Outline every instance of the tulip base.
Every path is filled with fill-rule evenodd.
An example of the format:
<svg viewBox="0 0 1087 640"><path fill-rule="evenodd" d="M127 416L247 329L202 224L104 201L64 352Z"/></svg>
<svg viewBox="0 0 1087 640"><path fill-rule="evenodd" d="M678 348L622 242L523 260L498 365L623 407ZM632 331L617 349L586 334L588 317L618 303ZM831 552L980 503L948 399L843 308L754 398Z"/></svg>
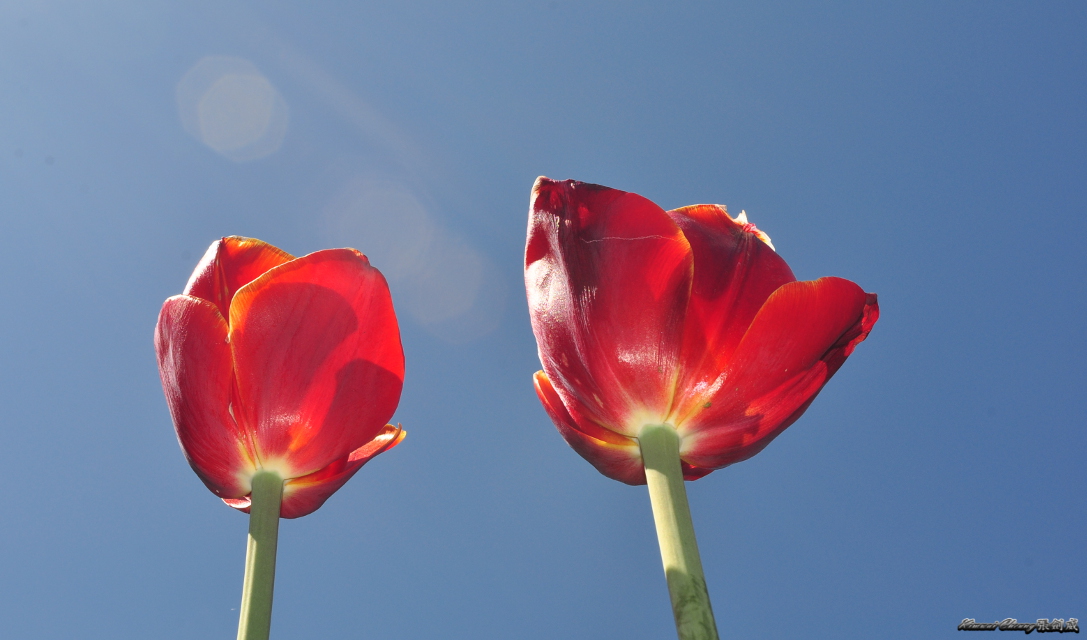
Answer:
<svg viewBox="0 0 1087 640"><path fill-rule="evenodd" d="M645 425L638 436L644 464L654 519L679 640L718 640L718 635L712 611L696 541L680 463L678 434L671 425Z"/></svg>
<svg viewBox="0 0 1087 640"><path fill-rule="evenodd" d="M261 471L253 476L250 511L250 520L238 633L237 640L267 640L269 636L272 606L280 511L283 492L283 479L275 472Z"/></svg>

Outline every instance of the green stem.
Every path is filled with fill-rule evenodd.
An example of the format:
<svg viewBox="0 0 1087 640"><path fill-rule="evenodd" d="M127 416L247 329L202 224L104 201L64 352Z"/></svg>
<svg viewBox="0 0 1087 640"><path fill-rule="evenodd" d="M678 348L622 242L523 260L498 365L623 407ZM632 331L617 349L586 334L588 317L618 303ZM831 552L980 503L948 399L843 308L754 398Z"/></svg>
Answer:
<svg viewBox="0 0 1087 640"><path fill-rule="evenodd" d="M718 635L712 611L696 541L680 463L678 434L671 425L645 425L638 436L645 468L652 509L679 640L718 640Z"/></svg>
<svg viewBox="0 0 1087 640"><path fill-rule="evenodd" d="M237 640L267 640L269 636L272 607L279 520L283 489L283 479L275 472L261 471L253 476L250 512L250 520L242 598Z"/></svg>

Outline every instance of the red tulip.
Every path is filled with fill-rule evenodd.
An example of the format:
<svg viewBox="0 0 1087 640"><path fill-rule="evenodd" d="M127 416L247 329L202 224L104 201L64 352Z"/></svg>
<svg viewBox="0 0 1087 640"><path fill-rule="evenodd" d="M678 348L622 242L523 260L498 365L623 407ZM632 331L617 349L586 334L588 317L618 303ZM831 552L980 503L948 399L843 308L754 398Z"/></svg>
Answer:
<svg viewBox="0 0 1087 640"><path fill-rule="evenodd" d="M878 317L877 296L840 277L797 282L786 262L776 254L767 236L747 222L745 213L732 219L721 205L695 205L666 212L642 196L590 184L539 178L533 188L525 260L525 274L531 320L544 370L534 375L538 396L567 443L605 475L628 484L645 484L646 478L637 437L644 424L669 424L678 432L683 475L688 481L752 456L801 416L830 377L871 330Z"/></svg>
<svg viewBox="0 0 1087 640"><path fill-rule="evenodd" d="M399 443L405 432L387 423L397 406L403 382L404 362L398 327L386 281L361 253L351 249L324 250L297 258L259 240L231 236L213 243L189 280L183 294L167 299L160 313L154 337L160 374L179 442L190 465L208 488L232 507L247 511L252 477L260 470L275 471L284 481L281 517L296 518L315 511L369 459Z"/></svg>

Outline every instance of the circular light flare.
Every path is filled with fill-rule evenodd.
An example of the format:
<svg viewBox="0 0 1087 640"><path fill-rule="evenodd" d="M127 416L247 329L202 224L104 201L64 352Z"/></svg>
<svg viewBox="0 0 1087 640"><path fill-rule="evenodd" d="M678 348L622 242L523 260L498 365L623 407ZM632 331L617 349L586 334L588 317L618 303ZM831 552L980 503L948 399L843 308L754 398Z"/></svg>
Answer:
<svg viewBox="0 0 1087 640"><path fill-rule="evenodd" d="M252 63L245 59L226 56L208 56L203 58L186 73L176 87L176 98L181 122L187 132L221 155L236 162L247 162L268 156L279 149L286 135L289 117L289 110L279 91Z"/></svg>
<svg viewBox="0 0 1087 640"><path fill-rule="evenodd" d="M358 177L346 183L325 211L329 230L337 243L346 243L359 249L385 274L391 285L395 303L431 333L448 342L463 343L477 339L497 328L503 311L506 287L497 274L497 267L466 240L443 229L434 221L422 203L407 187L394 181L365 177Z"/></svg>
<svg viewBox="0 0 1087 640"><path fill-rule="evenodd" d="M339 243L345 240L358 243L358 247L384 274L391 282L409 280L425 267L425 256L434 241L436 229L425 208L411 192L394 182L366 177L357 177L346 184L337 194L327 208L327 216L331 224L331 230Z"/></svg>

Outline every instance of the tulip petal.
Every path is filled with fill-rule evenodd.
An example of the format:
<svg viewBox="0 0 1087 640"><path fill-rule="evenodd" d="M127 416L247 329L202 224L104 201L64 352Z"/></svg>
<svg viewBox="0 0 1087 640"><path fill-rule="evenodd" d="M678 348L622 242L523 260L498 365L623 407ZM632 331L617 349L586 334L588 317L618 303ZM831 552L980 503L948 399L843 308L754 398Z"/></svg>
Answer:
<svg viewBox="0 0 1087 640"><path fill-rule="evenodd" d="M195 269L183 293L209 301L216 305L224 318L229 319L230 303L237 290L274 267L294 259L292 255L260 240L237 236L229 236L213 242Z"/></svg>
<svg viewBox="0 0 1087 640"><path fill-rule="evenodd" d="M700 467L715 469L751 457L800 416L858 343L866 338L879 315L876 294L867 294L854 283L840 278L823 278L815 281L787 283L774 292L762 307L737 347L728 367L702 405L684 419L678 429L684 437L681 453L684 460Z"/></svg>
<svg viewBox="0 0 1087 640"><path fill-rule="evenodd" d="M398 445L404 438L406 433L400 426L386 425L382 431L372 440L343 458L315 473L288 481L286 485L281 514L282 518L295 518L307 515L321 507L328 498L339 489L365 464L378 455Z"/></svg>
<svg viewBox="0 0 1087 640"><path fill-rule="evenodd" d="M155 332L155 345L161 379L179 442L187 460L200 478L211 491L220 497L231 498L245 495L251 491L245 478L255 466L245 448L246 436L236 424L230 413L232 366L226 321L212 303L193 297L181 295L169 298L161 310Z"/></svg>
<svg viewBox="0 0 1087 640"><path fill-rule="evenodd" d="M593 423L584 417L584 413L576 409L568 410L544 372L540 371L534 375L534 385L542 404L566 442L579 454L605 476L632 485L645 485L646 481L639 443L636 439L620 435ZM685 480L692 480L702 477L714 470L695 467L681 460L681 467Z"/></svg>
<svg viewBox="0 0 1087 640"><path fill-rule="evenodd" d="M347 456L337 460L323 469L308 475L286 481L280 514L280 518L291 519L308 515L322 506L332 494L339 490L366 462L399 444L407 434L400 426L386 425L384 429L372 440ZM224 499L227 505L244 512L248 513L251 505L250 496L239 499Z"/></svg>
<svg viewBox="0 0 1087 640"><path fill-rule="evenodd" d="M294 478L316 472L374 439L382 431L397 406L403 382L404 360L396 318L386 281L361 253L348 248L320 251L275 267L236 292L230 307L231 346L234 357L241 421L254 436L260 466L278 471L286 478Z"/></svg>
<svg viewBox="0 0 1087 640"><path fill-rule="evenodd" d="M693 205L668 212L690 243L694 260L694 279L685 321L681 367L672 416L685 416L693 410L693 404L704 402L703 396L726 368L742 338L764 302L782 285L796 280L790 268L751 224L746 224L743 216L732 219L722 205Z"/></svg>
<svg viewBox="0 0 1087 640"><path fill-rule="evenodd" d="M640 196L592 184L539 178L533 189L525 262L525 273L530 315L543 368L565 405L583 407L589 420L631 437L644 423L664 420L672 401L692 270L691 248L674 222L657 205Z"/></svg>
<svg viewBox="0 0 1087 640"><path fill-rule="evenodd" d="M534 375L534 385L542 404L566 442L580 455L605 476L632 485L647 484L638 441L615 433L592 423L583 417L580 421L574 419L544 372L540 371Z"/></svg>

